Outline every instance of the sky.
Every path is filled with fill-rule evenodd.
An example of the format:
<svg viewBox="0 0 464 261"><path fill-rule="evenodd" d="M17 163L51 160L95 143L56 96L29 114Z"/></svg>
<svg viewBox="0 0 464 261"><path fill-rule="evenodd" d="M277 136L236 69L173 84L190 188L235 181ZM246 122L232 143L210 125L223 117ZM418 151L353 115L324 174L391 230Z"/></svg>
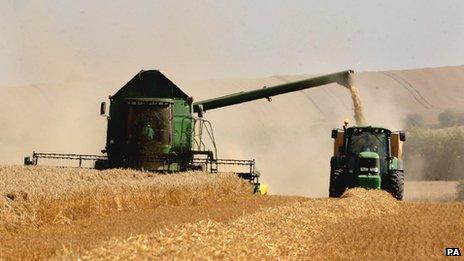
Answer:
<svg viewBox="0 0 464 261"><path fill-rule="evenodd" d="M461 65L464 60L464 1L379 1L367 0L345 1L271 1L227 0L205 1L155 1L151 0L129 1L78 1L74 0L48 1L2 0L0 4L0 87L34 84L86 81L119 81L128 80L141 69L159 69L170 77L193 80L254 77L277 75L329 73L350 68L359 71L368 71Z"/></svg>

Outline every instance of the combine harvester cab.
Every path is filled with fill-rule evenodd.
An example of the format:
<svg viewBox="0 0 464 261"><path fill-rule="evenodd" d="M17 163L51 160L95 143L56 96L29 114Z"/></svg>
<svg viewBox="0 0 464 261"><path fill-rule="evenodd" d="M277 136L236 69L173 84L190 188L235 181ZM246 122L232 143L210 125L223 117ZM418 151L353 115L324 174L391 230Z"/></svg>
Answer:
<svg viewBox="0 0 464 261"><path fill-rule="evenodd" d="M345 125L343 129L336 129L332 130L332 137L334 140L334 156L332 156L330 164L331 169L330 174L329 197L341 197L347 188L358 187L362 187L368 189L382 189L392 194L396 199L400 200L403 198L404 172L402 157L402 146L406 138L405 133L401 131L393 132L388 129L382 127L368 126L355 126L347 128L348 121L345 121Z"/></svg>

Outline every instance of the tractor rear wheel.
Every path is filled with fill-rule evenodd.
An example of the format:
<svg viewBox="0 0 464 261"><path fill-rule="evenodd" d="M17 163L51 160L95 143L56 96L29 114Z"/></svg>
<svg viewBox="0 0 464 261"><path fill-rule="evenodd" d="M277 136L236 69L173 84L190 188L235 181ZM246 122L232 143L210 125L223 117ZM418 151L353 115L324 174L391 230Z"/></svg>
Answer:
<svg viewBox="0 0 464 261"><path fill-rule="evenodd" d="M403 199L404 189L404 172L402 171L394 171L383 176L381 182L381 188L386 191L388 192L398 200L402 200Z"/></svg>
<svg viewBox="0 0 464 261"><path fill-rule="evenodd" d="M342 172L340 171L335 170L331 169L330 177L329 190L329 197L336 197L338 198L342 196L345 191L347 187L344 180L342 176Z"/></svg>

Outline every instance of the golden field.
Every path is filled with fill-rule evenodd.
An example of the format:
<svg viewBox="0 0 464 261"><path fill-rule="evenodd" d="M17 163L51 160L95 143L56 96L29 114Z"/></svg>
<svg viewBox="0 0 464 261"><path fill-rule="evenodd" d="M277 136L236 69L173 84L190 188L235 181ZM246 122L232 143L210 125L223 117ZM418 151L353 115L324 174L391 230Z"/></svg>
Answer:
<svg viewBox="0 0 464 261"><path fill-rule="evenodd" d="M398 202L389 195L381 191L367 191L363 189L352 189L341 199L317 199L276 207L241 217L227 223L204 220L196 223L189 223L146 234L108 240L94 248L77 254L70 250L65 250L63 256L90 260L117 259L123 260L132 258L141 259L170 259L174 257L181 259L212 259L216 260L231 259L247 260L252 259L276 259L295 260L320 258L327 259L402 259L406 260L443 257L444 247L464 245L462 234L464 230L464 205L460 203L434 204Z"/></svg>
<svg viewBox="0 0 464 261"><path fill-rule="evenodd" d="M146 208L154 208L161 205L198 205L223 200L230 197L251 193L251 188L243 181L229 174L184 173L175 175L158 175L130 170L109 170L103 171L75 168L9 166L8 166L2 166L0 170L0 232L12 231L26 225L35 226L53 223L67 223L80 218L96 214L103 214L115 210L119 211Z"/></svg>
<svg viewBox="0 0 464 261"><path fill-rule="evenodd" d="M0 259L69 259L94 260L159 259L276 259L295 260L321 258L328 259L422 259L443 257L444 248L453 246L464 247L464 202L423 202L397 201L384 191L357 189L349 190L339 199L280 196L255 196L246 182L230 174L187 173L172 175L160 175L128 170L115 170L101 171L72 168L32 167L10 166L0 168L0 228Z"/></svg>

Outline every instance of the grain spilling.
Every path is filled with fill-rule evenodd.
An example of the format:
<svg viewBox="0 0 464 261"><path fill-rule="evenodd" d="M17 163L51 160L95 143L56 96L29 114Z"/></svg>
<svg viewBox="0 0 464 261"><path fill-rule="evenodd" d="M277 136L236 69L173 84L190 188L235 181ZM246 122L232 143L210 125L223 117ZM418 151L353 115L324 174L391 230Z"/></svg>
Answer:
<svg viewBox="0 0 464 261"><path fill-rule="evenodd" d="M364 125L366 124L366 120L364 115L364 111L357 87L353 84L351 84L349 88L351 95L354 107L354 117L357 125Z"/></svg>

